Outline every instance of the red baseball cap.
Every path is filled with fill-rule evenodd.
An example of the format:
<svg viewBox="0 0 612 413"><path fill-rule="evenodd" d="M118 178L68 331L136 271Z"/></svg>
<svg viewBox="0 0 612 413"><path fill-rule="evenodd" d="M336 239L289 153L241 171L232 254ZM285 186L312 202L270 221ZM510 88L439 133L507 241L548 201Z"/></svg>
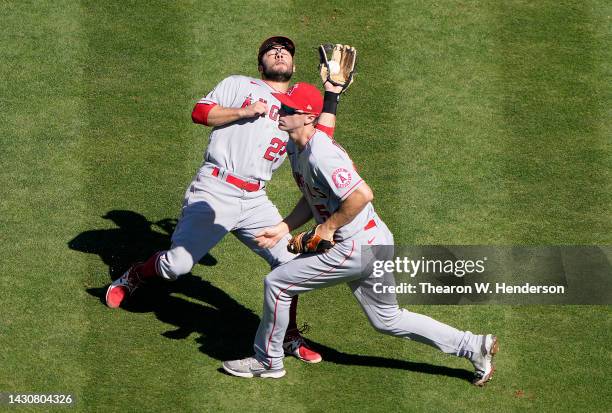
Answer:
<svg viewBox="0 0 612 413"><path fill-rule="evenodd" d="M317 115L321 113L323 106L323 96L317 87L311 84L304 82L298 82L285 93L272 93L282 104L296 110L307 113Z"/></svg>
<svg viewBox="0 0 612 413"><path fill-rule="evenodd" d="M294 42L290 39L286 37L282 36L273 36L263 41L259 49L258 54L258 61L261 65L261 59L264 54L269 50L276 46L280 46L284 48L290 52L291 56L294 56L295 52L295 46Z"/></svg>

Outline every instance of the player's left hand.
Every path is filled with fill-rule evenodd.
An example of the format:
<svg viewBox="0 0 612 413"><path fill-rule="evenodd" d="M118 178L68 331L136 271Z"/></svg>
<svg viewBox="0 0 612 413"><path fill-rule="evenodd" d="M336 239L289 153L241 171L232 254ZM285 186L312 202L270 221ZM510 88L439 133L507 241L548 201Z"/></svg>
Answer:
<svg viewBox="0 0 612 413"><path fill-rule="evenodd" d="M268 249L272 248L283 238L289 233L289 228L285 222L281 222L273 227L266 228L256 235L255 239L259 247Z"/></svg>
<svg viewBox="0 0 612 413"><path fill-rule="evenodd" d="M332 82L326 81L323 85L325 91L327 91L340 94L343 90L343 87L341 86L336 86L331 83Z"/></svg>
<svg viewBox="0 0 612 413"><path fill-rule="evenodd" d="M319 68L320 74L325 90L337 93L341 93L349 87L353 81L353 77L355 70L357 52L355 48L348 45L327 43L319 46L319 51L320 63ZM335 87L334 89L328 89L328 84Z"/></svg>

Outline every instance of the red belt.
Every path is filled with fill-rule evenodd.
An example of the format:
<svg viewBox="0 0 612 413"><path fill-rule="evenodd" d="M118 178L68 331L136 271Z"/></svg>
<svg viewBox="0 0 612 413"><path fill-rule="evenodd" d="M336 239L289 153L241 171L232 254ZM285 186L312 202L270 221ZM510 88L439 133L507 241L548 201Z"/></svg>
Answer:
<svg viewBox="0 0 612 413"><path fill-rule="evenodd" d="M249 192L254 192L260 190L260 183L248 182L234 176L228 173L226 173L225 177L225 181L241 189L245 190ZM218 167L214 167L212 171L212 176L217 177L219 176L220 170Z"/></svg>

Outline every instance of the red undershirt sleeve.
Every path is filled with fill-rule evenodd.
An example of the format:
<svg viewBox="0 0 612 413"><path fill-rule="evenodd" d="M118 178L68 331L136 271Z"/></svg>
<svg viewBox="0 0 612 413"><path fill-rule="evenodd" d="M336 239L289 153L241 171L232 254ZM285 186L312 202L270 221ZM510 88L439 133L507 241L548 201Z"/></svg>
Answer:
<svg viewBox="0 0 612 413"><path fill-rule="evenodd" d="M325 133L330 137L334 137L333 136L335 130L335 127L330 127L318 124L316 125L316 129L317 129Z"/></svg>
<svg viewBox="0 0 612 413"><path fill-rule="evenodd" d="M192 120L194 123L201 124L208 126L207 120L209 112L212 108L216 106L216 104L212 104L197 103L194 108L192 112Z"/></svg>

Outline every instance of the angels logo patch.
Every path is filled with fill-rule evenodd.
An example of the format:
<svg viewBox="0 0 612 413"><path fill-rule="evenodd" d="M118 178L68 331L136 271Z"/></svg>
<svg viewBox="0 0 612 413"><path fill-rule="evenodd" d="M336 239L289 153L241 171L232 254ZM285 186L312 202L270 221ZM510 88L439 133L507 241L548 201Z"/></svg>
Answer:
<svg viewBox="0 0 612 413"><path fill-rule="evenodd" d="M351 173L347 169L343 168L339 168L334 171L332 175L332 179L337 188L345 188L350 184L352 177Z"/></svg>

